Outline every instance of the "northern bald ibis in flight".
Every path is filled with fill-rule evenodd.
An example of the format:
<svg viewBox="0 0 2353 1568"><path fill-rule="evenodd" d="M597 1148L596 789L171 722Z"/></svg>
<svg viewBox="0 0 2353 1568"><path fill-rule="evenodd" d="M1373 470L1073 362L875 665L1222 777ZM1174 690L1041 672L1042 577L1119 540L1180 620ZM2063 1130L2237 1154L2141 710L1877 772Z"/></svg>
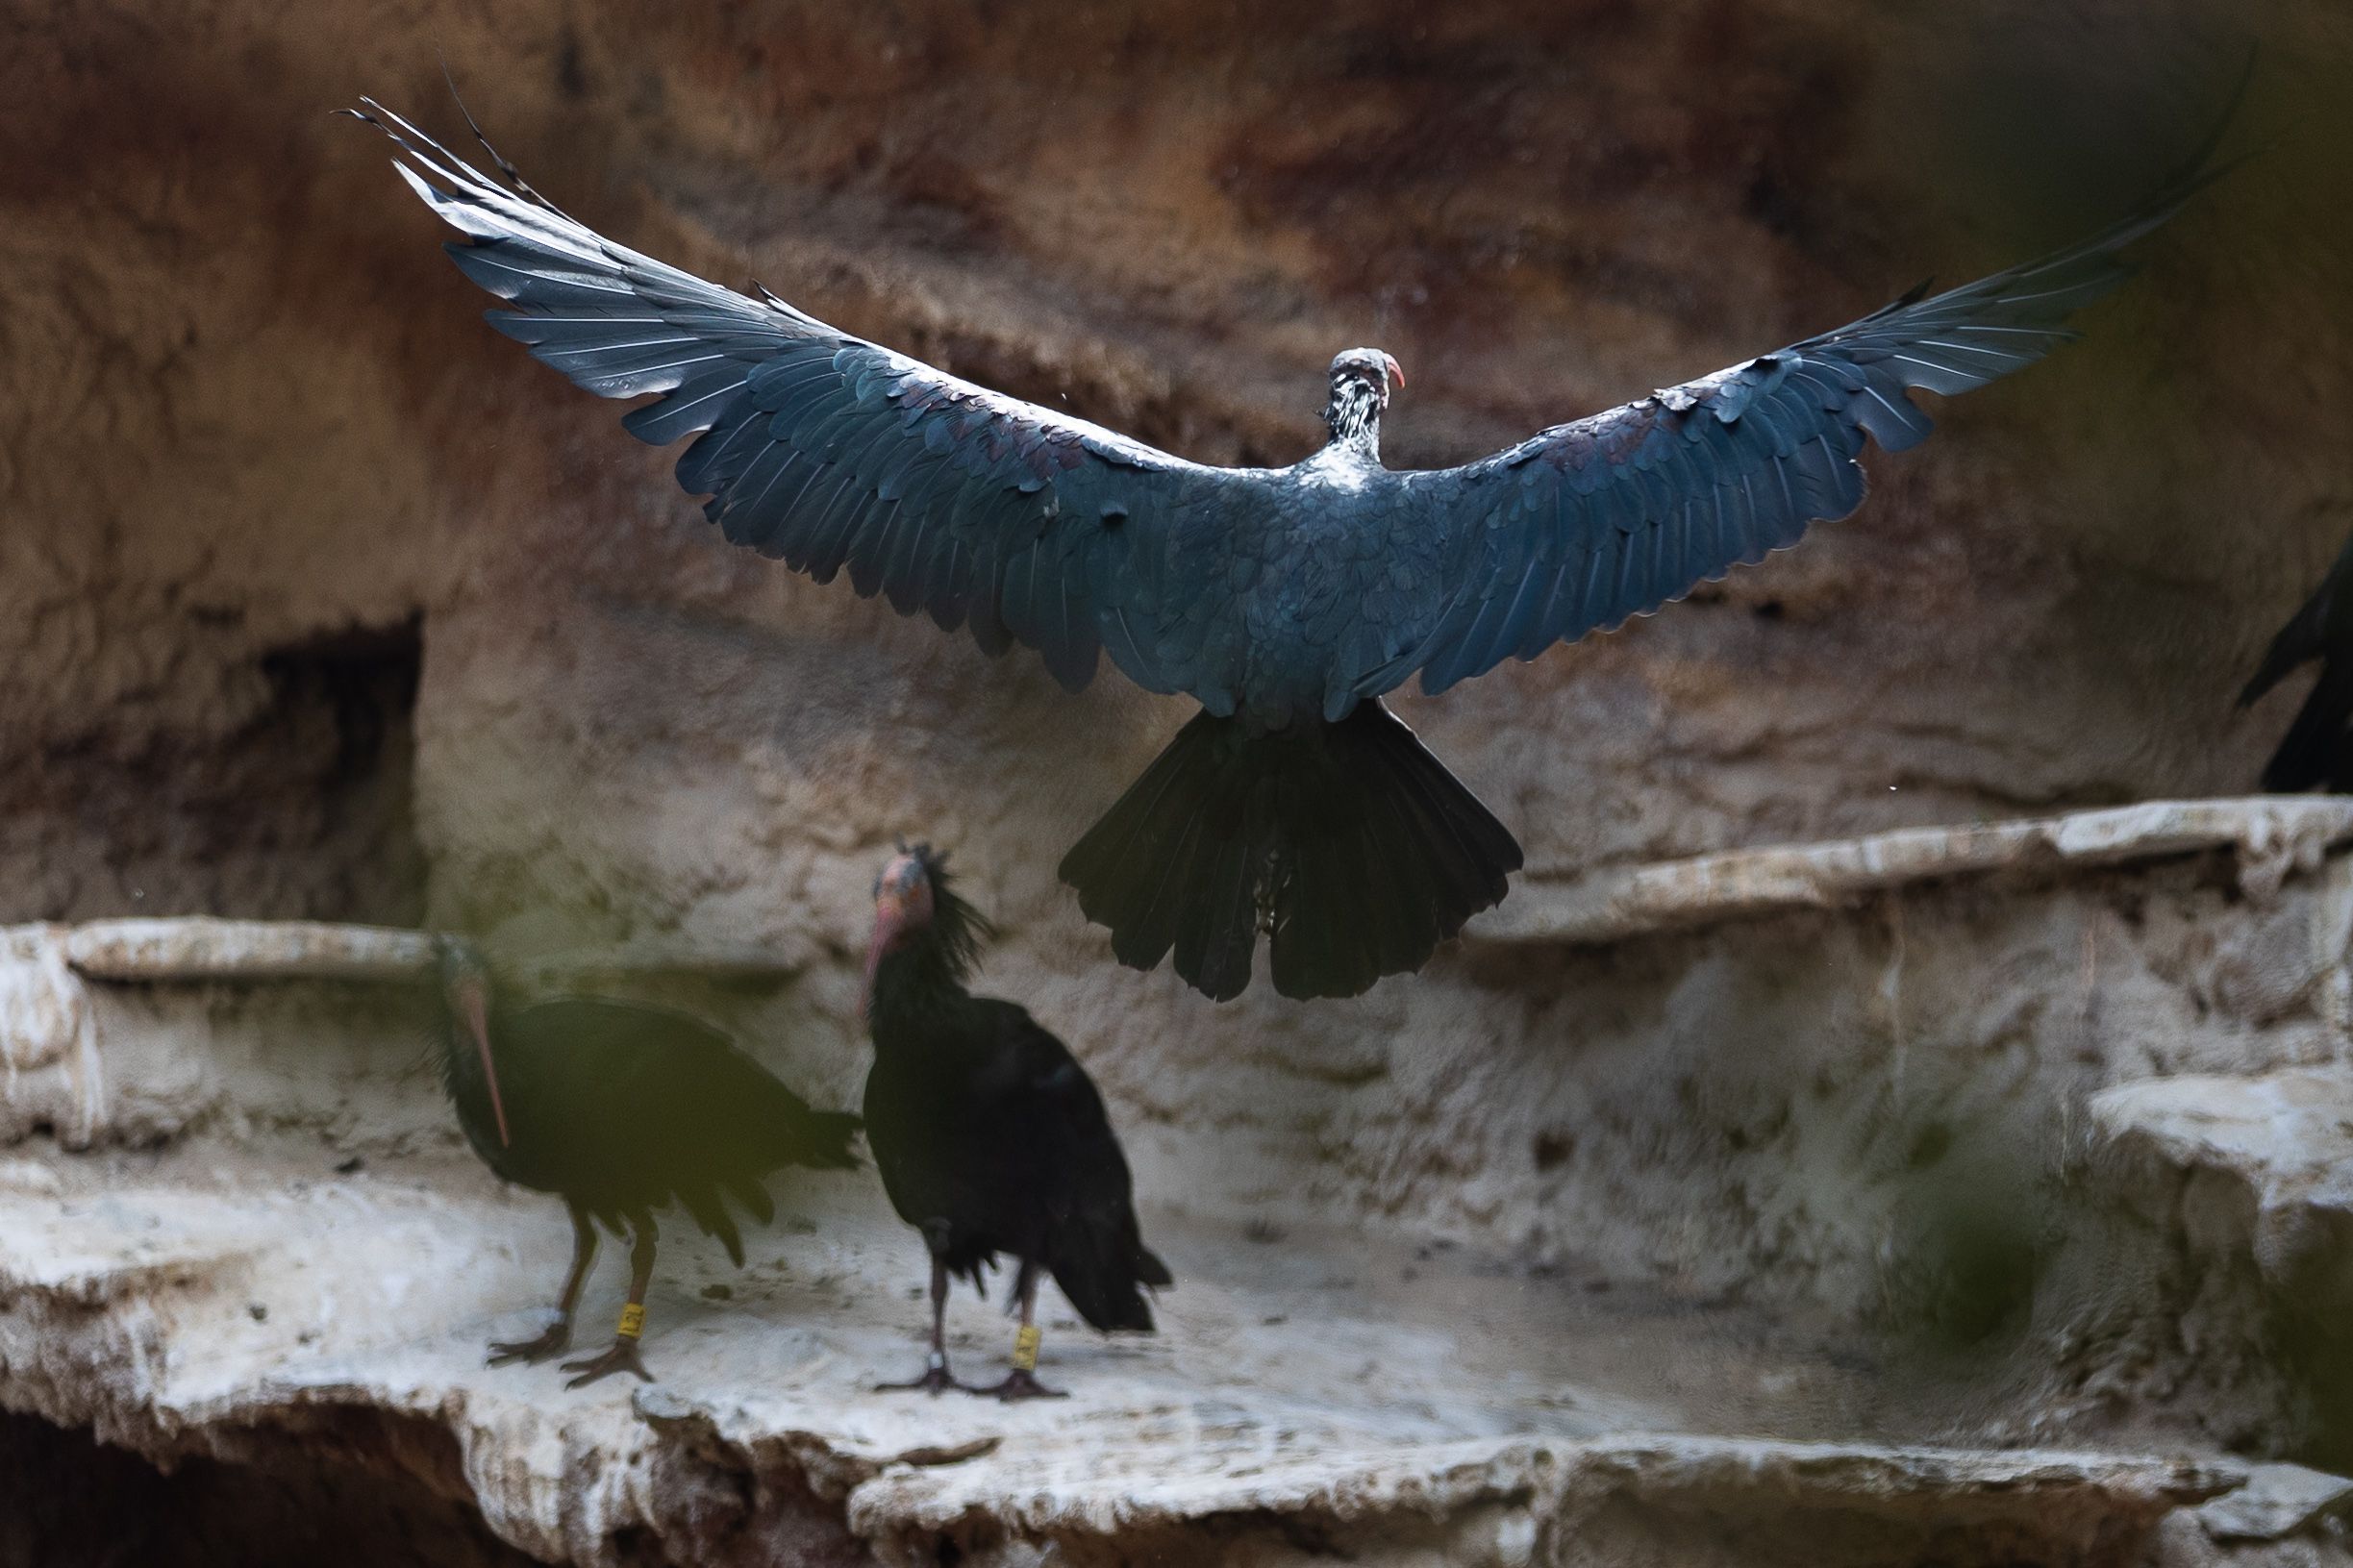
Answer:
<svg viewBox="0 0 2353 1568"><path fill-rule="evenodd" d="M846 567L855 589L969 635L989 654L1025 643L1071 691L1088 684L1102 655L1147 691L1191 696L1201 709L1065 857L1059 869L1123 963L1148 970L1171 955L1182 978L1216 1000L1243 991L1264 932L1275 988L1288 997L1348 996L1421 964L1473 914L1501 901L1523 856L1514 836L1380 701L1416 676L1427 693L1649 612L1861 506L1865 443L1901 451L1932 428L1909 392L1964 393L2029 364L2075 336L2065 322L2128 276L2118 253L2165 220L2202 178L2185 178L2122 221L2041 259L1933 296L1923 286L1860 320L1439 471L1392 471L1380 459L1381 419L1405 377L1386 351L1351 348L1330 362L1323 448L1287 468L1230 469L1189 461L1058 411L994 392L824 324L764 290L752 297L694 277L602 236L549 203L484 142L502 186L370 99L354 112L399 143L398 171L428 207L467 237L446 247L464 275L508 304L488 319L585 389L612 399L655 395L622 420L630 434L658 446L694 436L676 475L727 537L826 583Z"/></svg>

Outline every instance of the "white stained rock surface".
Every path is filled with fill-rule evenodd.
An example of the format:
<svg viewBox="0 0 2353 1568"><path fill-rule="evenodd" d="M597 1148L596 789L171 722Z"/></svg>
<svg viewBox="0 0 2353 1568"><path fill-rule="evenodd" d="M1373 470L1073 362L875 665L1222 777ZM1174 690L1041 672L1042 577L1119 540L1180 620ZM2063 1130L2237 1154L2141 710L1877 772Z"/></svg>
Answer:
<svg viewBox="0 0 2353 1568"><path fill-rule="evenodd" d="M2353 1259L2344 1256L2345 1243L2353 1237L2353 1070L2329 1067L2281 1069L2250 1077L2194 1074L2120 1085L2095 1096L2090 1108L2097 1131L2121 1157L2228 1183L2244 1194L2252 1225L2238 1240L2268 1282L2310 1290L2317 1269L2353 1282Z"/></svg>
<svg viewBox="0 0 2353 1568"><path fill-rule="evenodd" d="M2272 1540L2295 1534L2323 1520L2340 1515L2353 1500L2353 1480L2289 1463L2267 1463L2251 1466L2244 1483L2198 1508L2198 1518L2208 1533L2217 1541Z"/></svg>
<svg viewBox="0 0 2353 1568"><path fill-rule="evenodd" d="M63 928L29 926L0 931L0 1064L5 1066L5 1094L0 1096L0 1138L13 1143L44 1127L68 1148L87 1148L107 1119L105 1071L97 1037L97 1026L81 980L66 964Z"/></svg>
<svg viewBox="0 0 2353 1568"><path fill-rule="evenodd" d="M2142 1145L2172 1167L2215 1170L2243 1182L2266 1211L2292 1208L2353 1214L2353 1074L2338 1067L2286 1068L2255 1076L2190 1074L2119 1085L2096 1095L2090 1106L2099 1131L2117 1143Z"/></svg>
<svg viewBox="0 0 2353 1568"><path fill-rule="evenodd" d="M0 1165L0 1401L167 1462L197 1454L267 1468L296 1449L479 1508L496 1537L547 1561L812 1561L1136 1562L1789 1564L2154 1561L2317 1529L2331 1499L2234 1493L2248 1468L2219 1451L2180 1358L2254 1342L2227 1301L2125 1378L2042 1338L2051 1279L2117 1276L2078 1225L2096 1206L2053 1180L2084 1127L2129 1166L2207 1175L2248 1194L2246 1245L2282 1278L2309 1279L2343 1211L2353 1099L2341 1081L2348 891L2340 803L2201 802L1959 834L1756 853L1837 874L1786 908L1757 896L1766 878L1651 867L1627 884L1676 891L1617 906L1616 950L1552 956L1475 943L1398 1002L1360 1004L1367 1055L1326 1061L1304 1039L1135 1041L1086 1007L1048 1012L1096 1070L1137 1161L1147 1233L1178 1273L1155 1337L1096 1338L1050 1292L1043 1375L1071 1398L1023 1406L872 1391L920 1366L922 1255L865 1174L777 1181L784 1215L737 1272L681 1218L666 1224L644 1352L662 1381L566 1390L554 1367L486 1368L486 1343L537 1331L567 1250L560 1205L498 1187L462 1148L433 1078L430 945L418 933L206 920L18 928L0 934L0 1110L17 1152ZM654 983L666 965L814 1100L851 1103L864 1045L827 1033L833 991L748 955L619 953L559 963ZM1414 1008L1529 994L1548 1053L1473 1042ZM1011 1326L964 1293L950 1310L957 1371L993 1381ZM621 1271L610 1246L574 1336L587 1352L610 1332ZM1924 1361L1917 1336L1988 1286L2017 1289ZM1879 905L1861 932L1815 908L1865 874ZM2250 1404L2243 1431L2291 1431Z"/></svg>
<svg viewBox="0 0 2353 1568"><path fill-rule="evenodd" d="M567 1242L553 1202L499 1191L470 1163L395 1158L339 1175L286 1147L206 1169L199 1155L68 1160L46 1190L0 1181L0 1348L9 1403L154 1455L250 1456L263 1434L338 1431L338 1412L372 1411L382 1422L354 1457L471 1494L499 1536L546 1559L614 1564L649 1531L671 1560L693 1561L748 1528L771 1543L855 1544L888 1561L932 1561L946 1539L989 1561L1114 1561L1159 1541L1184 1561L1210 1540L1323 1541L1379 1561L1554 1562L1702 1521L1714 1550L1768 1544L1767 1561L1863 1561L1938 1542L1959 1561L2029 1544L2051 1560L2089 1560L2165 1512L2235 1484L2231 1466L2125 1455L1744 1438L1667 1430L1691 1414L1632 1388L1677 1357L1754 1414L1807 1419L1795 1387L1837 1401L1837 1372L1746 1342L1757 1325L1740 1317L1595 1306L1578 1282L1532 1282L1423 1257L1418 1282L1392 1253L1342 1235L1260 1242L1168 1216L1146 1216L1182 1281L1159 1302L1163 1335L1107 1342L1051 1315L1042 1373L1071 1398L1018 1406L871 1390L920 1366L920 1252L852 1177L808 1181L742 1273L673 1228L653 1296L644 1352L661 1383L614 1380L572 1392L553 1366L485 1368L484 1344L536 1331ZM969 1380L997 1374L1011 1328L965 1296L952 1308L954 1364ZM613 1321L619 1271L611 1265L589 1291L575 1342L592 1350Z"/></svg>
<svg viewBox="0 0 2353 1568"><path fill-rule="evenodd" d="M1604 942L1644 933L1795 909L1840 908L1868 894L1938 878L2107 865L2219 848L2236 850L2241 884L2258 895L2275 892L2290 870L2315 870L2328 850L2353 837L2353 799L2268 797L2252 799L2161 801L2048 818L1904 829L1848 840L1739 850L1655 864L1601 870L1564 884L1520 884L1504 904L1475 919L1468 933L1474 939L1496 942Z"/></svg>

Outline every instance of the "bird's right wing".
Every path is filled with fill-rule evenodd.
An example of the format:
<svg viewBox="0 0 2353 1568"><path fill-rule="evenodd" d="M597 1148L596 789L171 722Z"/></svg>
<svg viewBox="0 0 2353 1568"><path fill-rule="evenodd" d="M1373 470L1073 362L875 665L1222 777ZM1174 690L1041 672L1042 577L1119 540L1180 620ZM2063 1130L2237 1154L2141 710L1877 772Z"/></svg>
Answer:
<svg viewBox="0 0 2353 1568"><path fill-rule="evenodd" d="M510 304L488 319L582 387L611 399L660 393L622 421L638 438L659 446L700 432L678 464L677 479L729 537L825 583L845 567L862 597L881 591L903 615L925 610L946 630L963 625L992 655L1016 640L1038 650L1061 684L1075 691L1090 679L1100 650L1147 690L1192 693L1214 710L1229 710L1245 654L1226 597L1235 516L1252 512L1243 496L1260 473L1193 464L1089 423L991 391L826 325L769 295L754 300L615 244L560 212L500 162L515 188L499 185L371 99L355 115L386 132L407 156L394 165L426 205L472 241L446 247L467 277Z"/></svg>

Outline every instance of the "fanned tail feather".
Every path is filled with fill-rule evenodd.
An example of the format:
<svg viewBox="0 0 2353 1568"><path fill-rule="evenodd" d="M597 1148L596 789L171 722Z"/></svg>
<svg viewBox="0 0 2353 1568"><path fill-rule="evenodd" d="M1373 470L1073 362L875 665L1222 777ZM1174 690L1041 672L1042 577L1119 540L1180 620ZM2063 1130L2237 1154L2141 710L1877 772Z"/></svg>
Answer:
<svg viewBox="0 0 2353 1568"><path fill-rule="evenodd" d="M1114 955L1126 965L1148 970L1172 954L1178 975L1212 998L1224 1001L1246 989L1258 933L1267 930L1275 988L1292 998L1351 996L1387 975L1415 970L1473 914L1501 901L1523 856L1510 833L1379 702L1366 700L1342 719L1252 736L1238 720L1203 713L1191 720L1062 862L1061 877L1077 890L1086 915L1112 931Z"/></svg>

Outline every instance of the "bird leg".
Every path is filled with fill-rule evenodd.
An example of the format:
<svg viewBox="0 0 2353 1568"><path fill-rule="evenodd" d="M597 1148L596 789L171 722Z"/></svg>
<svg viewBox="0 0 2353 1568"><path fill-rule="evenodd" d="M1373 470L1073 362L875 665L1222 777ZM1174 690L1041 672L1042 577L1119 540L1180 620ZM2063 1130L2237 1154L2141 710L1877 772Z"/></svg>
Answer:
<svg viewBox="0 0 2353 1568"><path fill-rule="evenodd" d="M1041 1398L1064 1398L1066 1394L1039 1382L1035 1375L1040 1332L1034 1322L1034 1304L1038 1283L1038 1267L1031 1259L1023 1258L1019 1265L1015 1285L1020 1307L1020 1321L1009 1374L997 1386L977 1392L991 1393L1004 1402Z"/></svg>
<svg viewBox="0 0 2353 1568"><path fill-rule="evenodd" d="M649 1213L631 1214L633 1277L628 1301L622 1310L613 1343L601 1355L563 1363L563 1370L579 1374L566 1382L567 1388L577 1388L617 1372L628 1371L646 1382L654 1381L640 1359L638 1342L644 1316L643 1301L649 1285L656 1252L657 1229Z"/></svg>
<svg viewBox="0 0 2353 1568"><path fill-rule="evenodd" d="M558 1319L539 1335L530 1340L510 1342L492 1341L487 1364L494 1367L516 1361L538 1362L568 1350L576 1305L597 1251L598 1239L588 1215L576 1206L570 1210L574 1229L574 1248L571 1265L560 1299Z"/></svg>
<svg viewBox="0 0 2353 1568"><path fill-rule="evenodd" d="M917 1379L903 1382L876 1384L875 1392L920 1390L936 1396L953 1387L969 1392L976 1391L955 1381L949 1371L944 1343L944 1311L948 1290L948 1273L943 1255L935 1247L931 1258L931 1292L932 1313L931 1347L925 1372Z"/></svg>

